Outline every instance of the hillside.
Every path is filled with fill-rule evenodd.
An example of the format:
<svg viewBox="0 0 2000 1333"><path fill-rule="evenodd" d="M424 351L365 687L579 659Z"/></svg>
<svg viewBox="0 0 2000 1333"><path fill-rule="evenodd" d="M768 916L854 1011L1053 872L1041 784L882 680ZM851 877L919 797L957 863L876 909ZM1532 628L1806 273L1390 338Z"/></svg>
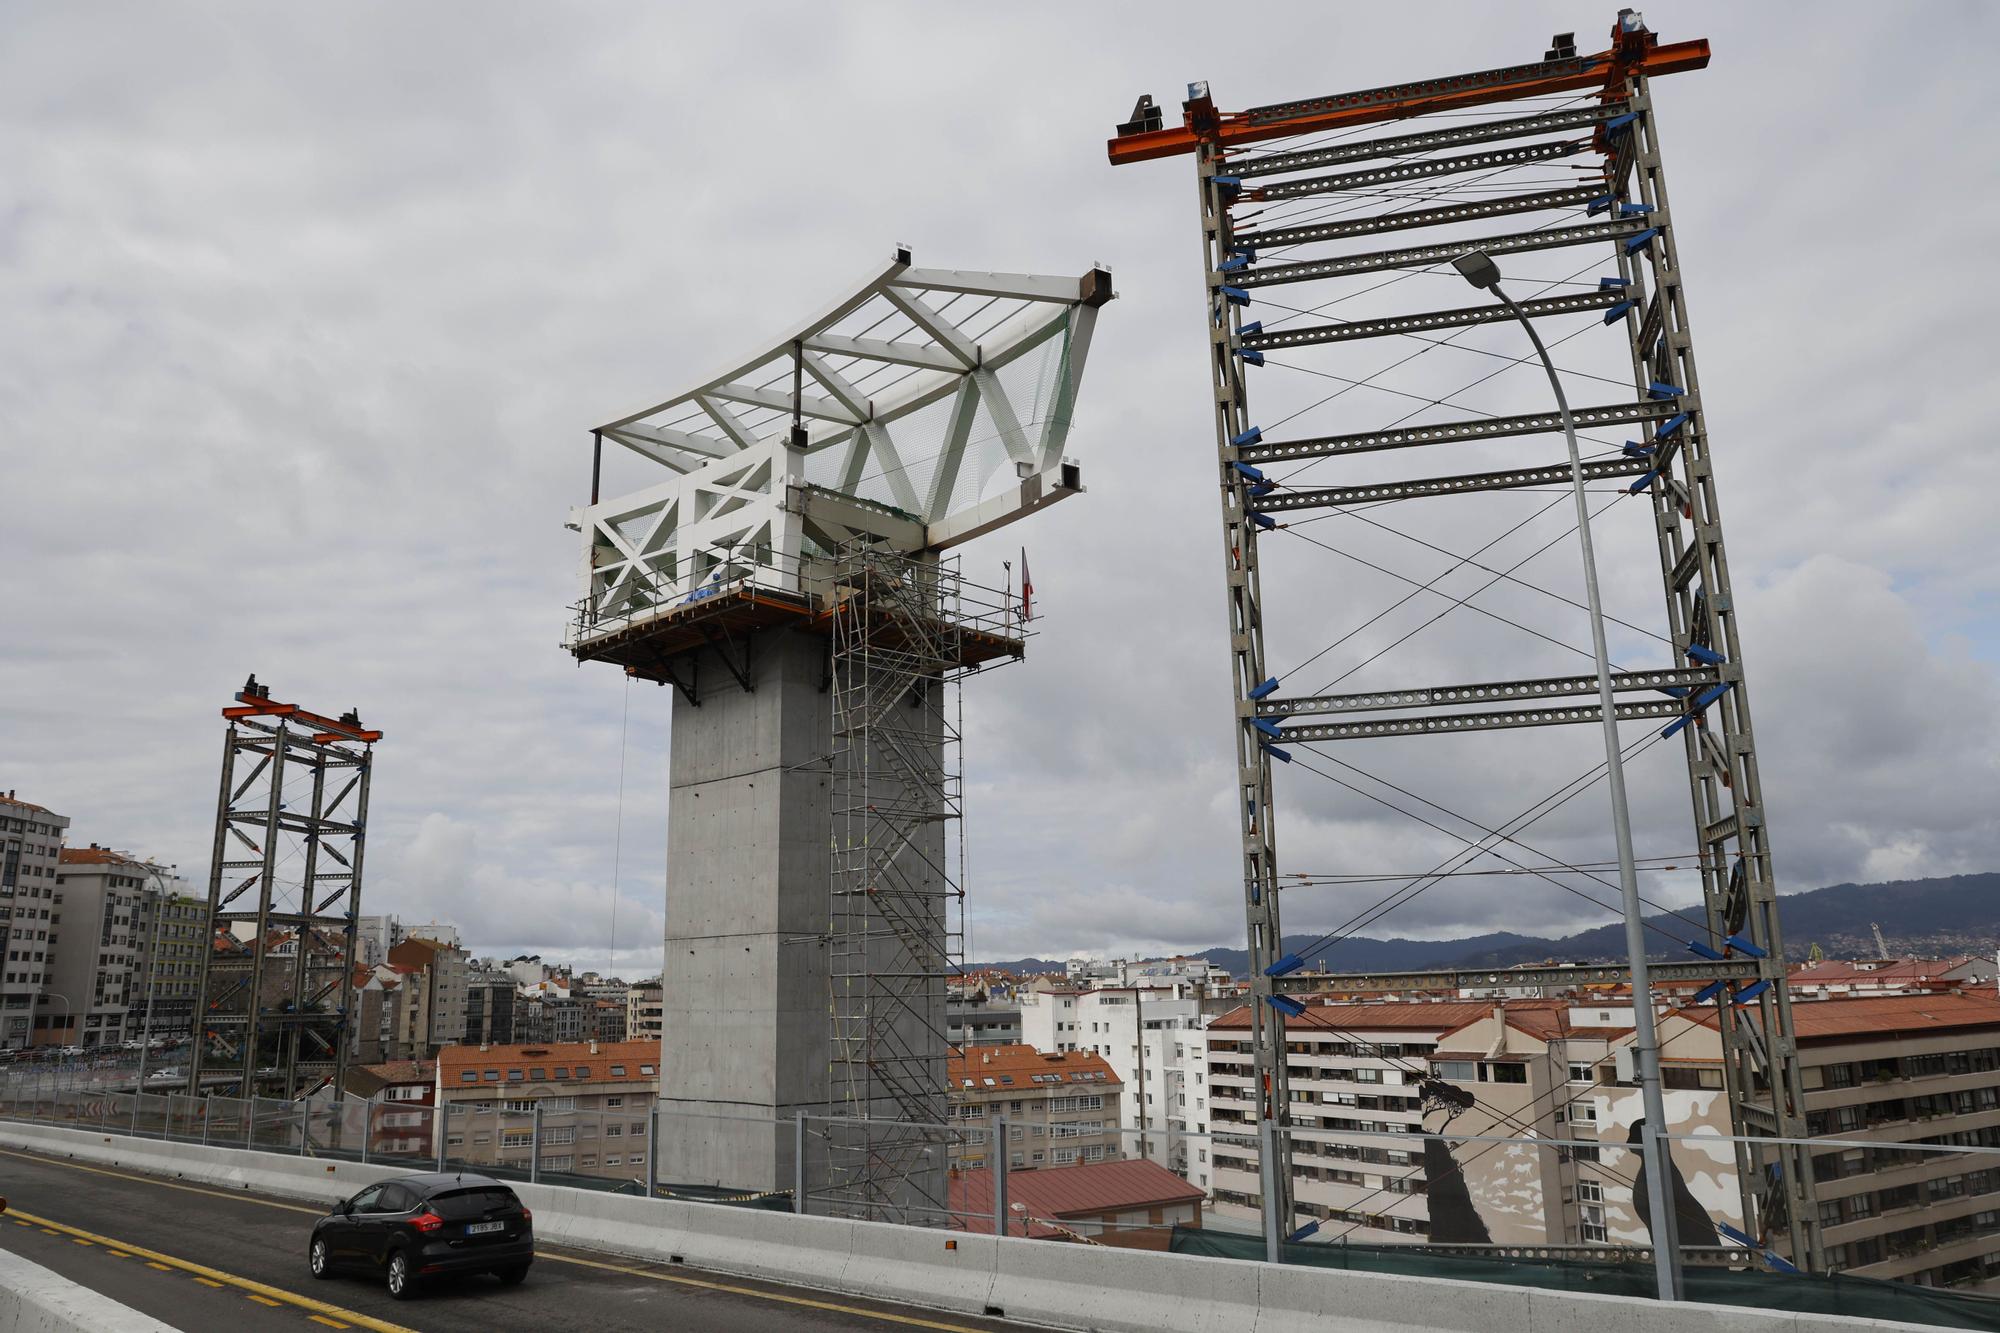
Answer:
<svg viewBox="0 0 2000 1333"><path fill-rule="evenodd" d="M1834 957L1874 956L1876 950L1869 924L1879 923L1892 952L1928 956L1993 952L2000 943L2000 873L1987 873L1861 885L1843 884L1782 896L1779 907L1788 956L1802 960L1813 943ZM1611 961L1624 956L1623 925L1614 921L1555 939L1500 932L1449 940L1353 937L1315 948L1318 937L1308 933L1285 937L1287 952L1309 950L1307 963L1337 971L1402 971L1446 966L1495 967L1546 960ZM1673 942L1689 935L1687 923L1669 915L1650 916L1648 936L1653 957L1683 957ZM1206 958L1240 977L1247 968L1247 952L1241 948L1218 946L1188 952ZM977 964L1020 972L1061 971L1062 962L1045 958Z"/></svg>

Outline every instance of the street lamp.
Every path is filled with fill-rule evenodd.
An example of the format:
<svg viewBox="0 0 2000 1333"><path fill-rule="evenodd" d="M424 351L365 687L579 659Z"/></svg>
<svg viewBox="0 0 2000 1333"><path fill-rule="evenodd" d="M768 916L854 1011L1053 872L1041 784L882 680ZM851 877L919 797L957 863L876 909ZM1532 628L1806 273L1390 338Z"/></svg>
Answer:
<svg viewBox="0 0 2000 1333"><path fill-rule="evenodd" d="M178 867L162 867L148 860L146 868L154 883L157 899L153 906L146 954L145 1007L135 1090L143 1092L154 1023L154 1001L157 979L157 950L161 920L175 896L167 884L167 872ZM144 892L142 888L140 904L144 906Z"/></svg>
<svg viewBox="0 0 2000 1333"><path fill-rule="evenodd" d="M1680 1300L1682 1289L1667 1142L1662 1137L1666 1125L1654 1009L1648 971L1626 791L1588 507L1579 447L1562 382L1532 322L1500 285L1502 275L1491 257L1476 250L1453 259L1453 266L1472 286L1493 292L1523 327L1539 358L1554 392L1567 443L1605 742L1606 772L1618 858L1626 941L1634 1000L1635 1052L1646 1124L1642 1136L1643 1169L1648 1183L1649 1224L1660 1299Z"/></svg>

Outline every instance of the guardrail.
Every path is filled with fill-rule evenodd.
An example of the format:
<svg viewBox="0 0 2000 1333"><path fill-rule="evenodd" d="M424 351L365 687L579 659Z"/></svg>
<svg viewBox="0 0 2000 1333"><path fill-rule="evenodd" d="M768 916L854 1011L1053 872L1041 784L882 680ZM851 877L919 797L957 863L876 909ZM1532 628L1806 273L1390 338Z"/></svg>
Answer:
<svg viewBox="0 0 2000 1333"><path fill-rule="evenodd" d="M1264 1333L1429 1333L1541 1333L1558 1328L1617 1328L1639 1333L1830 1333L1836 1330L1914 1330L1911 1324L1687 1302L1663 1306L1650 1300L1068 1244L643 1198L524 1181L515 1187L534 1210L540 1240L651 1260L1047 1326L1121 1333L1202 1333L1224 1329ZM146 1139L86 1129L0 1120L0 1144L94 1163L328 1204L408 1168Z"/></svg>

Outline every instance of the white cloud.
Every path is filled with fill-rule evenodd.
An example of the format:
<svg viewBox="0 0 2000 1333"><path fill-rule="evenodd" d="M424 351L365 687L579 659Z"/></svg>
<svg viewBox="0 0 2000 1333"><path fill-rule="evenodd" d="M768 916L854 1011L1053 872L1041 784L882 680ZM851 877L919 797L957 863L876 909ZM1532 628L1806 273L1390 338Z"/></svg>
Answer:
<svg viewBox="0 0 2000 1333"><path fill-rule="evenodd" d="M583 492L586 425L663 394L820 301L900 239L940 266L1072 270L1107 261L1122 294L1101 321L1075 436L1091 492L966 555L977 576L1027 541L1048 617L1026 663L969 685L976 949L986 954L1211 944L1241 938L1231 738L1193 210L1185 161L1110 170L1101 143L1137 93L1205 76L1232 106L1504 62L1576 23L1570 6L1452 8L1419 32L1405 11L1291 10L1284 43L1216 44L1206 10L1159 5L1140 28L1110 11L849 7L348 7L301 18L259 7L14 8L0 59L0 411L0 556L8 573L0 661L3 781L75 817L75 834L200 866L210 841L219 705L251 669L284 695L381 725L367 909L458 916L481 947L607 953L615 847L622 949L658 949L668 696L572 666L556 646L576 559L562 517ZM1810 28L1750 6L1687 5L1654 21L1715 39L1715 67L1657 86L1738 592L1781 877L1787 886L1998 865L1993 544L1985 508L1997 482L1985 315L1999 262L1975 230L2000 186L1963 162L2000 120L1983 88L1995 18L1969 10L1946 49L1889 11L1836 5ZM1566 729L1333 753L1489 825L1590 765L1594 736ZM1457 845L1376 803L1297 771L1285 773L1277 826L1288 867L1417 871ZM1267 573L1273 661L1293 666L1409 589L1347 557L1273 540ZM1455 611L1339 687L1575 671L1582 659L1520 629ZM1547 883L1449 880L1383 921L1380 934L1581 927L1603 914ZM1599 526L1612 609L1641 626L1658 622L1656 568L1643 525L1614 513ZM1634 764L1643 849L1681 855L1690 839L1672 745ZM1538 855L1605 858L1601 791L1587 792L1522 835ZM1423 579L1451 561L1351 519L1296 531ZM1315 687L1421 624L1439 602L1423 595L1299 674ZM1574 644L1581 617L1544 593L1503 585L1478 604ZM1438 350L1382 379L1419 399L1461 389L1483 358ZM1396 527L1463 554L1498 530L1450 508L1394 516ZM1305 414L1296 428L1381 425L1407 399L1370 389ZM1339 386L1272 366L1255 390L1271 421ZM1362 889L1294 892L1288 925L1335 925L1367 902ZM1541 405L1539 381L1513 372L1454 398L1469 411ZM1573 599L1574 555L1560 543L1520 575ZM1564 529L1558 510L1481 559L1503 569ZM1568 273L1557 257L1509 263L1524 282ZM1620 630L1620 659L1657 661L1660 645ZM1380 298L1460 299L1416 282ZM1504 328L1467 343L1519 354ZM1684 871L1648 891L1681 902Z"/></svg>

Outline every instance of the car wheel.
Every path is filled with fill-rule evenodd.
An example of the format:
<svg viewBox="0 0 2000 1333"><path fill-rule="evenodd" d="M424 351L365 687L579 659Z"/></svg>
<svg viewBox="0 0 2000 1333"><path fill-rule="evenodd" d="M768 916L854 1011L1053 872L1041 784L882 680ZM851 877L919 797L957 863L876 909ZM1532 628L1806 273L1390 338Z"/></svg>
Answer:
<svg viewBox="0 0 2000 1333"><path fill-rule="evenodd" d="M523 1282L529 1271L530 1265L525 1262L495 1271L502 1283L509 1286L518 1285Z"/></svg>
<svg viewBox="0 0 2000 1333"><path fill-rule="evenodd" d="M409 1261L405 1253L399 1250L391 1255L388 1264L386 1278L387 1289L392 1298L399 1300L412 1299L416 1293L417 1283L410 1269Z"/></svg>
<svg viewBox="0 0 2000 1333"><path fill-rule="evenodd" d="M309 1251L309 1264L314 1277L320 1279L329 1279L332 1275L328 1248L324 1239L316 1238L311 1243Z"/></svg>

